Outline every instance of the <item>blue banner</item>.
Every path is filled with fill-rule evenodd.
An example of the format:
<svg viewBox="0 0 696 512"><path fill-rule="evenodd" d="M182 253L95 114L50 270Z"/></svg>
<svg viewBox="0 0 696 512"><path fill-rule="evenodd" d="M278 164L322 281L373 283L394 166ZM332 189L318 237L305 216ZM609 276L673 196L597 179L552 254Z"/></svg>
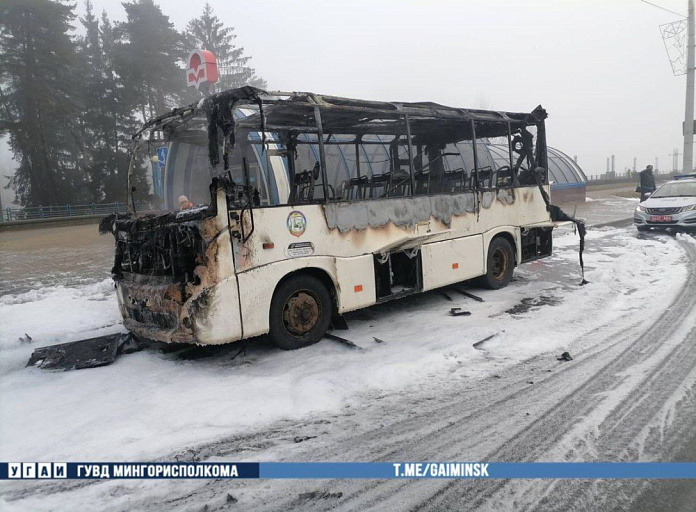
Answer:
<svg viewBox="0 0 696 512"><path fill-rule="evenodd" d="M441 462L357 463L316 462L298 463L241 463L227 462L205 463L164 462L160 463L133 462L127 463L101 462L62 463L46 462L1 462L0 467L0 480L15 479L257 479L414 479L429 478L454 479L696 479L696 463L610 463L553 463L549 462L529 463Z"/></svg>

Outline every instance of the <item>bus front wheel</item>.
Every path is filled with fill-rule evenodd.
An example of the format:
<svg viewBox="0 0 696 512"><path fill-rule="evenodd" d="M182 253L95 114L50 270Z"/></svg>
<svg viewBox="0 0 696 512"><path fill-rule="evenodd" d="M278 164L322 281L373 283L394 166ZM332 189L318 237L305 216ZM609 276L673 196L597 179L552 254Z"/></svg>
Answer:
<svg viewBox="0 0 696 512"><path fill-rule="evenodd" d="M285 350L294 350L314 344L320 341L328 329L331 317L332 303L330 294L326 287L318 278L308 275L297 275L289 278L278 286L275 292L271 303L269 323L269 336L272 342L278 347Z"/></svg>
<svg viewBox="0 0 696 512"><path fill-rule="evenodd" d="M490 289L499 289L508 285L512 278L514 267L514 251L509 241L501 236L493 239L489 246L487 260L487 272L480 279L482 285Z"/></svg>

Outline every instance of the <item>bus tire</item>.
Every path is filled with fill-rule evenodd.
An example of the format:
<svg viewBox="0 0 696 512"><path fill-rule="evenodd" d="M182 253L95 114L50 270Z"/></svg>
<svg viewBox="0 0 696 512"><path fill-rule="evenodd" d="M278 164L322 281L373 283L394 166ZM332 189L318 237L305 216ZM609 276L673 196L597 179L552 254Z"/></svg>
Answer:
<svg viewBox="0 0 696 512"><path fill-rule="evenodd" d="M331 296L325 285L316 277L304 274L290 277L279 285L275 292L271 302L269 324L269 336L274 345L285 350L293 350L309 346L320 341L325 334L330 324L332 312L332 303Z"/></svg>
<svg viewBox="0 0 696 512"><path fill-rule="evenodd" d="M489 246L487 258L487 273L480 278L480 282L484 287L495 290L502 288L508 285L512 278L515 258L513 249L509 241L505 237L498 236L492 240Z"/></svg>

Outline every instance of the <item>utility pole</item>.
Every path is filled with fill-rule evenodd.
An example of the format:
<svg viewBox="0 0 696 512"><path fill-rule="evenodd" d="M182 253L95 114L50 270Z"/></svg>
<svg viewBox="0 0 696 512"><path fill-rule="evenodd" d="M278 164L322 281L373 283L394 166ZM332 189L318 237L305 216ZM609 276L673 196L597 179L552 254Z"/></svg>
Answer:
<svg viewBox="0 0 696 512"><path fill-rule="evenodd" d="M694 0L688 0L688 17L687 70L686 100L685 111L684 134L683 167L685 173L693 172L693 154L694 132L694 74L696 62L695 61L695 44L696 40L695 31Z"/></svg>

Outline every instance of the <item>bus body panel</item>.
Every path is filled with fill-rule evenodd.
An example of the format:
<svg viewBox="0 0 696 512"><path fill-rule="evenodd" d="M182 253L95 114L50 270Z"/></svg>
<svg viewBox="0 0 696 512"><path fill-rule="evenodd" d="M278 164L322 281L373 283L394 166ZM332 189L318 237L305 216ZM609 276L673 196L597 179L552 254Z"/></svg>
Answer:
<svg viewBox="0 0 696 512"><path fill-rule="evenodd" d="M485 261L482 235L475 235L462 238L427 244L422 247L423 287L423 291L429 290L451 284L482 275Z"/></svg>
<svg viewBox="0 0 696 512"><path fill-rule="evenodd" d="M322 271L336 284L335 258L327 256L313 256L309 257L280 261L237 274L241 300L241 312L244 329L244 337L251 337L267 333L269 328L269 312L274 291L282 279L294 272L301 272L309 269Z"/></svg>
<svg viewBox="0 0 696 512"><path fill-rule="evenodd" d="M224 191L217 194L218 216L200 222L210 241L207 257L208 267L198 267L203 282L196 286L188 284L189 296L177 309L177 329L162 329L135 321L127 312L129 298L163 295L149 286L123 282L118 295L127 328L138 334L162 341L178 341L211 344L227 343L267 333L269 329L269 310L274 291L283 279L296 271L322 272L332 283L335 294L336 312L340 314L378 303L374 257L396 251L420 249L422 283L422 292L482 275L486 272L487 251L493 237L503 234L513 238L517 264L521 261L520 226L552 226L538 186L511 190L513 201L506 195L501 199L494 193L482 192L479 213L469 212L452 216L448 225L435 217L406 226L398 226L390 222L385 225L344 231L329 228L324 207L318 204L253 208L253 211L228 211ZM371 208L378 208L381 199L371 201ZM150 307L156 314L158 301L154 301ZM240 222L230 221L236 215L242 214Z"/></svg>
<svg viewBox="0 0 696 512"><path fill-rule="evenodd" d="M194 294L183 307L191 322L196 343L206 344L221 344L241 339L243 335L243 325L240 313L240 299L234 259L232 252L231 236L226 212L227 206L225 194L220 190L216 195L217 209L218 213L213 222L215 227L214 242L209 245L208 267L202 274L217 274L217 282L211 282L204 278L200 292Z"/></svg>
<svg viewBox="0 0 696 512"><path fill-rule="evenodd" d="M536 202L544 203L537 187L527 190L527 201L524 205L519 201L508 203L495 200L482 207L483 215L472 213L452 217L450 227L435 219L404 227L388 224L382 227L342 232L337 229L329 229L322 205L285 206L254 209L253 231L249 213L243 216L245 234L252 232L245 244L235 238L233 243L239 283L244 338L265 334L269 330L268 313L274 291L282 279L295 272L320 270L332 281L335 294L337 313L341 314L377 304L373 256L396 250L420 248L422 253L423 290L430 290L485 274L488 246L494 237L503 233L512 238L517 262L521 259L520 228L515 225L521 210ZM305 219L292 230L292 218L300 214ZM543 207L544 215L535 219L543 224L548 215ZM490 229L480 232L488 224Z"/></svg>
<svg viewBox="0 0 696 512"><path fill-rule="evenodd" d="M369 254L352 258L337 258L335 261L338 305L337 303L337 312L341 314L372 305L376 303L376 286L373 255Z"/></svg>

